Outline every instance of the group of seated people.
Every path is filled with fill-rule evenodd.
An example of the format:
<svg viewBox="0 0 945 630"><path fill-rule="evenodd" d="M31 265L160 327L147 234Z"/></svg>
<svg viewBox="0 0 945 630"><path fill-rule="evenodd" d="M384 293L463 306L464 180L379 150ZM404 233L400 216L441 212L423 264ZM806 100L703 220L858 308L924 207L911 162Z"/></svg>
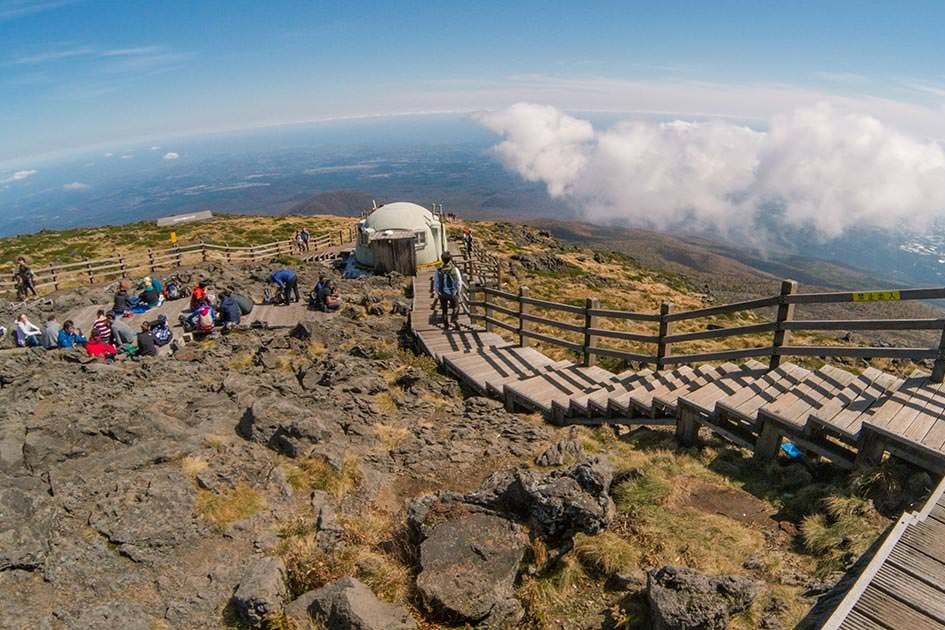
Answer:
<svg viewBox="0 0 945 630"><path fill-rule="evenodd" d="M309 306L316 309L324 312L337 310L341 306L342 300L334 283L330 280L326 280L324 276L319 276L319 279L309 297Z"/></svg>
<svg viewBox="0 0 945 630"><path fill-rule="evenodd" d="M130 294L130 282L123 280L119 283L119 287L114 297L113 310L118 316L129 316L133 314L145 312L150 309L161 305L167 299L176 299L179 295L179 290L175 282L168 282L166 287L158 278L145 277L138 286L140 292L136 295Z"/></svg>
<svg viewBox="0 0 945 630"><path fill-rule="evenodd" d="M221 326L224 333L228 332L234 327L240 324L242 316L251 313L253 306L253 301L246 296L225 290L220 293L218 299L206 282L200 281L191 292L190 313L181 313L180 318L181 323L185 330L199 334L207 334L212 332L216 326Z"/></svg>
<svg viewBox="0 0 945 630"><path fill-rule="evenodd" d="M165 316L161 315L154 321L141 322L140 331L136 333L113 311L106 312L100 308L87 338L72 320L66 320L61 326L53 315L48 318L43 329L33 324L25 313L19 315L14 333L18 346L31 347L43 347L50 350L60 348L65 349L84 348L88 356L101 357L108 361L120 354L131 356L157 356L159 347L170 342L173 336Z"/></svg>

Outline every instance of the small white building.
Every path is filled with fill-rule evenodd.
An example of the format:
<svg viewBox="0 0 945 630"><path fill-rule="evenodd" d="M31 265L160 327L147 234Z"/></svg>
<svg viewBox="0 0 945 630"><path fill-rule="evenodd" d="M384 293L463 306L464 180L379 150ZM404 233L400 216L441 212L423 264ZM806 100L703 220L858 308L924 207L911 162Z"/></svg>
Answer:
<svg viewBox="0 0 945 630"><path fill-rule="evenodd" d="M406 202L397 202L380 206L359 223L359 228L355 256L359 265L374 268L376 259L371 242L386 236L394 237L405 230L414 233L414 244L416 255L416 261L418 265L434 263L447 248L446 230L438 216L429 210L417 204Z"/></svg>

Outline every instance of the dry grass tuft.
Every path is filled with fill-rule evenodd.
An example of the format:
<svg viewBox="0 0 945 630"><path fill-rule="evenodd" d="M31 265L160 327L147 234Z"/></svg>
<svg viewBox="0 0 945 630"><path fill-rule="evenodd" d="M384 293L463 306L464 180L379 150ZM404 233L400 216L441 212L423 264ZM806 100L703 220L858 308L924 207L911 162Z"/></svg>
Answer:
<svg viewBox="0 0 945 630"><path fill-rule="evenodd" d="M614 533L606 531L598 535L594 536L579 534L575 537L575 545L574 550L578 558L584 567L590 571L606 577L635 568L639 565L641 559L640 548Z"/></svg>
<svg viewBox="0 0 945 630"><path fill-rule="evenodd" d="M327 346L322 342L316 339L312 339L306 348L306 352L310 357L315 358L321 357L327 350Z"/></svg>
<svg viewBox="0 0 945 630"><path fill-rule="evenodd" d="M321 490L327 492L336 498L340 499L359 486L363 479L359 458L352 455L344 458L340 471L335 468L322 457L314 457L285 464L288 482L297 490L310 492L314 490Z"/></svg>
<svg viewBox="0 0 945 630"><path fill-rule="evenodd" d="M199 489L195 508L198 515L205 520L215 525L223 527L232 523L249 517L263 509L266 505L265 499L254 489L244 482L240 482L232 489L217 493Z"/></svg>
<svg viewBox="0 0 945 630"><path fill-rule="evenodd" d="M193 479L200 473L207 469L209 465L206 460L199 456L185 456L181 461L181 467L183 474L189 478Z"/></svg>
<svg viewBox="0 0 945 630"><path fill-rule="evenodd" d="M387 424L379 423L374 426L376 435L385 448L388 451L396 448L403 443L410 434L409 429L405 427Z"/></svg>
<svg viewBox="0 0 945 630"><path fill-rule="evenodd" d="M229 369L237 371L245 371L254 365L255 357L255 353L247 350L235 353L230 359L228 363Z"/></svg>

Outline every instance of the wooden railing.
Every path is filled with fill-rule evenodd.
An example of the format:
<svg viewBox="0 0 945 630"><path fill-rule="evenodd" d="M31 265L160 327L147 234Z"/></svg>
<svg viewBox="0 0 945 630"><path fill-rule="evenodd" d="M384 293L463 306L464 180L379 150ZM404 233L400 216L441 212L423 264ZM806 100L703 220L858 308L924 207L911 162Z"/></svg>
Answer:
<svg viewBox="0 0 945 630"><path fill-rule="evenodd" d="M500 329L517 335L520 345L538 342L564 348L581 355L585 365L592 365L602 356L654 365L658 369L678 364L768 357L771 369L777 368L783 357L884 358L934 361L932 379L940 383L945 377L945 318L818 320L795 319L795 305L945 299L945 288L850 292L798 293L796 281L784 280L779 294L741 302L677 312L670 303L662 303L659 312L646 313L600 308L597 298L588 298L580 305L549 301L531 296L527 287L520 287L517 293L500 290L501 277L495 257L485 257L486 261L466 260L467 277L471 279L466 305L472 321L483 322L488 330ZM790 345L790 333L798 331L828 331L833 330L941 331L938 347L867 347L847 345ZM691 332L674 332L680 323L726 315L737 321L737 313L755 313L759 309L775 315L766 321L720 327L716 323ZM748 347L706 352L673 354L672 345L704 340L746 337L755 344ZM650 328L645 332L619 329L607 322L637 322ZM623 348L612 347L613 341L625 342ZM477 269L485 269L485 276L477 275ZM635 349L627 349L628 341Z"/></svg>
<svg viewBox="0 0 945 630"><path fill-rule="evenodd" d="M34 269L35 286L38 292L54 291L67 287L111 280L134 274L150 274L162 269L175 268L210 261L233 263L257 262L271 259L283 255L299 255L295 240L288 239L254 246L232 246L201 242L165 248L137 251L105 258L92 259ZM343 245L353 241L356 231L353 225L339 230L312 236L309 242L310 251L301 253L303 257L315 256L335 245ZM10 279L0 281L0 292L15 293L18 284L14 273Z"/></svg>

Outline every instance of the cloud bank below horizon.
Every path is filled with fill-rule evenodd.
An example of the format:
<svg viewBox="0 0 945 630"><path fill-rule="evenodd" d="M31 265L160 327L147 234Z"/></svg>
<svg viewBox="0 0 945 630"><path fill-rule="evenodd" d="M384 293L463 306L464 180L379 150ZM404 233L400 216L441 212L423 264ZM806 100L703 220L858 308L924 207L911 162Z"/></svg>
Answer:
<svg viewBox="0 0 945 630"><path fill-rule="evenodd" d="M871 116L842 112L825 102L773 116L764 132L726 121L690 122L679 120L658 123L627 120L603 130L550 106L520 102L502 111L477 114L475 120L503 138L493 149L504 166L529 181L544 183L550 196L570 200L586 220L630 224L662 229L683 226L691 230L715 229L730 235L757 231L769 213L776 213L782 223L793 228L814 230L821 238L835 238L854 226L886 228L926 226L945 213L945 149L935 142L916 139L889 127Z"/></svg>

